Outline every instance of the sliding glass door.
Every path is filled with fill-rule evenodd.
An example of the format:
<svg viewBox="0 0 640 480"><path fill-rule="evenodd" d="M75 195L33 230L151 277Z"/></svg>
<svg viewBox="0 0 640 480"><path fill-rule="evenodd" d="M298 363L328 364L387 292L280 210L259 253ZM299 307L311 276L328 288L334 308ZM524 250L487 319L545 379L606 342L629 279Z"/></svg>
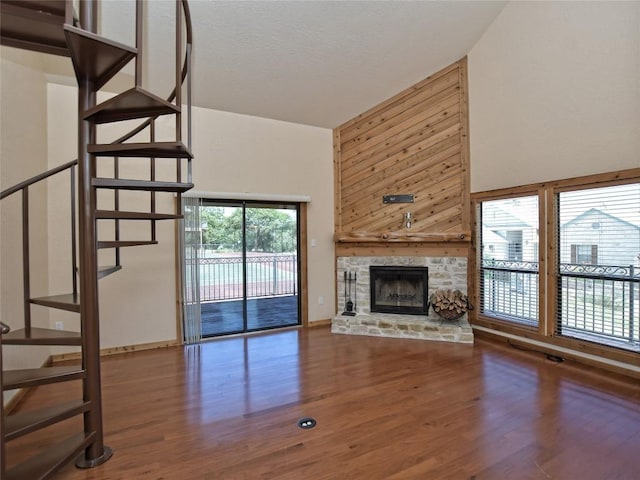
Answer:
<svg viewBox="0 0 640 480"><path fill-rule="evenodd" d="M281 203L217 201L203 199L200 208L200 233L201 241L199 260L200 299L202 336L207 337L296 325L300 324L299 303L299 265L298 248L299 236L298 205Z"/></svg>

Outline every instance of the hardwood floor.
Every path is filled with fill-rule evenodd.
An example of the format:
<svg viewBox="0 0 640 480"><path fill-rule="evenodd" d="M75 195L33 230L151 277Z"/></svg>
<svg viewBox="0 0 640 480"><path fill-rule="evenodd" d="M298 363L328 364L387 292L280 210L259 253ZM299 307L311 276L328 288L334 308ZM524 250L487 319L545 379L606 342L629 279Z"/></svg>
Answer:
<svg viewBox="0 0 640 480"><path fill-rule="evenodd" d="M92 470L62 469L60 479L281 479L285 480L358 479L567 479L640 479L640 384L567 363L554 363L537 354L478 339L474 345L331 334L326 327L220 339L192 347L130 353L103 358L103 396L106 443L114 449L114 458ZM17 460L39 447L58 430L73 431L73 420L9 444L8 458ZM21 408L27 409L70 397L69 385L40 387L26 398ZM305 415L317 419L316 428L300 430L296 422Z"/></svg>

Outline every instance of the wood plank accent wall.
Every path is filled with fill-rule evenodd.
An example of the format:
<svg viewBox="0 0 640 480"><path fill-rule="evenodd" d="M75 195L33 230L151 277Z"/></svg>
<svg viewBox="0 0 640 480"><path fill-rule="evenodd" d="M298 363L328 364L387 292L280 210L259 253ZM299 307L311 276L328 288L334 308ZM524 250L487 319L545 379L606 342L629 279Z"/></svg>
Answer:
<svg viewBox="0 0 640 480"><path fill-rule="evenodd" d="M335 227L335 239L337 243L397 243L470 242L469 165L467 62L465 57L357 117L334 129ZM384 204L382 196L395 194L414 194L414 203ZM403 226L403 214L411 212L413 224L409 230Z"/></svg>

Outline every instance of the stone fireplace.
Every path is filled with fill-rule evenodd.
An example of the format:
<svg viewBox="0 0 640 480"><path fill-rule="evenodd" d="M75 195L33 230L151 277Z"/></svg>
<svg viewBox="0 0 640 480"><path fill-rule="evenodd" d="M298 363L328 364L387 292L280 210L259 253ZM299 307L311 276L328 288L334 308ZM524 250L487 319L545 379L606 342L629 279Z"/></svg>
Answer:
<svg viewBox="0 0 640 480"><path fill-rule="evenodd" d="M372 256L349 256L337 258L337 281L338 313L332 320L332 333L421 339L462 343L473 343L473 333L466 316L457 321L445 321L433 313L432 309L427 310L428 297L439 288L459 289L463 292L467 292L467 257ZM345 295L345 279L350 277L358 279L351 287L355 316L342 315L347 299ZM409 275L403 279L398 277L398 271ZM377 299L379 293L386 298L381 302Z"/></svg>

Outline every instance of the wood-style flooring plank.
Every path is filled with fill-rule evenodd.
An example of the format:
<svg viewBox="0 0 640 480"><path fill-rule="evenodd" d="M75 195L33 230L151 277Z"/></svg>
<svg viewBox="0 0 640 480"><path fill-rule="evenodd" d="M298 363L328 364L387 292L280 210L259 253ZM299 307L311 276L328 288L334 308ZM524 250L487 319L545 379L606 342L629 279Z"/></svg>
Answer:
<svg viewBox="0 0 640 480"><path fill-rule="evenodd" d="M640 479L640 384L568 362L557 364L538 354L479 339L473 345L331 334L327 328L274 331L258 335L219 339L197 346L128 353L102 359L105 443L114 449L113 459L89 471L67 466L56 478L72 480L177 479L212 480L259 479L299 480L516 479ZM9 461L32 454L57 435L75 431L78 421L63 423L9 443L7 454ZM22 410L70 399L80 392L79 381L72 385L39 386L19 405ZM297 420L307 415L317 419L317 427L308 430L298 429Z"/></svg>

